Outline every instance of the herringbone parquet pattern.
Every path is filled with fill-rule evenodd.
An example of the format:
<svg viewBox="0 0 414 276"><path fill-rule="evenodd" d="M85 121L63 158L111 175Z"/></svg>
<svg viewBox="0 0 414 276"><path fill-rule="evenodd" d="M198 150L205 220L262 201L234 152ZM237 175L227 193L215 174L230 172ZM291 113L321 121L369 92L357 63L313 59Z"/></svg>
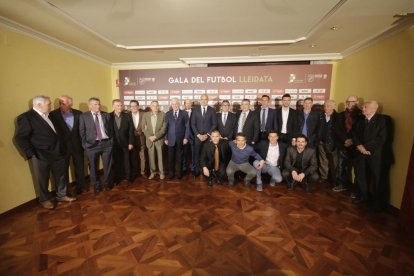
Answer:
<svg viewBox="0 0 414 276"><path fill-rule="evenodd" d="M128 188L125 182L111 191L103 192L96 196L91 192L79 196L77 201L70 204L61 202L55 211L44 210L39 206L16 214L0 224L0 275L210 275L414 275L414 239L398 233L397 218L390 214L376 214L364 207L353 205L348 194L333 193L326 184L315 188L312 194L307 194L299 188L289 193L284 184L273 188L266 186L263 192L257 192L254 187L246 188L239 184L230 190L227 186L214 186L210 188L201 180L187 176L183 181L152 181L139 178Z"/></svg>

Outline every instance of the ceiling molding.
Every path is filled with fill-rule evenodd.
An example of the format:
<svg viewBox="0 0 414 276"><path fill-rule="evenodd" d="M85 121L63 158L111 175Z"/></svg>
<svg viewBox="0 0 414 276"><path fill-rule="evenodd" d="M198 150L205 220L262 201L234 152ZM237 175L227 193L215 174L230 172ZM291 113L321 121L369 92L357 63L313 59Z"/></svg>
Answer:
<svg viewBox="0 0 414 276"><path fill-rule="evenodd" d="M267 45L271 46L272 45L281 45L292 44L306 40L306 37L301 37L296 39L290 40L285 40L263 41L253 41L231 42L223 42L203 43L183 44L161 45L152 45L134 46L116 45L116 47L125 49L130 50L143 50L164 49L168 49L191 48L215 47L241 46L248 46Z"/></svg>
<svg viewBox="0 0 414 276"><path fill-rule="evenodd" d="M111 62L91 54L85 51L78 48L37 31L29 27L25 26L1 16L0 17L0 26L1 26L7 29L26 36L35 39L64 50L76 55L80 56L89 60L103 65L110 66Z"/></svg>
<svg viewBox="0 0 414 276"><path fill-rule="evenodd" d="M250 56L228 57L218 57L196 58L181 58L179 59L187 64L200 64L223 63L244 63L267 62L290 61L299 61L330 60L338 60L343 58L342 54L336 53L327 53L325 54L316 54L302 55L304 54L296 55L282 55L260 56Z"/></svg>
<svg viewBox="0 0 414 276"><path fill-rule="evenodd" d="M118 63L114 63L112 64L112 68L121 69L119 70L126 69L150 69L171 68L187 68L190 66L189 65L181 61L162 61L160 62L138 62Z"/></svg>

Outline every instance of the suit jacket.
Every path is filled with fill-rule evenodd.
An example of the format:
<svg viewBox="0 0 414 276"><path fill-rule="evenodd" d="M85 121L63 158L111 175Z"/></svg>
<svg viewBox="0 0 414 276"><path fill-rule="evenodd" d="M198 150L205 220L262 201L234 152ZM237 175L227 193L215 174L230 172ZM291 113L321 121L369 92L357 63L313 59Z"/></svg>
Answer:
<svg viewBox="0 0 414 276"><path fill-rule="evenodd" d="M268 108L267 117L265 128L265 131L268 132L271 130L277 130L277 125L276 110L272 108ZM256 110L256 111L259 117L260 127L261 125L261 119L262 109L260 108Z"/></svg>
<svg viewBox="0 0 414 276"><path fill-rule="evenodd" d="M313 174L318 171L318 167L315 150L311 148L305 147L303 154L302 163L302 170L305 174L305 176L308 176ZM298 153L296 147L291 146L287 148L284 163L284 169L290 172L294 170L298 171L298 169L294 167Z"/></svg>
<svg viewBox="0 0 414 276"><path fill-rule="evenodd" d="M346 139L352 139L352 134L353 130L355 127L357 122L364 119L364 116L362 115L361 111L358 107L357 109L355 109L351 115L353 119L353 124L351 130L347 133L346 126L346 114L345 116L346 111L344 111L338 114L337 118L337 122L335 125L335 134L336 138L338 141L338 147L340 148L344 148L344 144Z"/></svg>
<svg viewBox="0 0 414 276"><path fill-rule="evenodd" d="M222 113L218 113L217 116L217 128L220 132L221 136L224 138L228 138L228 140L233 140L236 133L236 126L237 122L235 113L229 112L227 114L226 123L227 124L223 125L222 117Z"/></svg>
<svg viewBox="0 0 414 276"><path fill-rule="evenodd" d="M132 113L128 113L130 118L131 118L132 124L133 122L134 135L137 136L142 134L142 128L143 116L145 113L144 111L140 110L138 111L139 115L139 119L137 127L135 128L134 122L133 120Z"/></svg>
<svg viewBox="0 0 414 276"><path fill-rule="evenodd" d="M286 133L289 144L290 140L296 135L297 123L297 110L290 108L289 109L289 113L287 121L286 129ZM276 111L277 131L279 135L280 136L282 132L283 121L282 112L282 108L277 108Z"/></svg>
<svg viewBox="0 0 414 276"><path fill-rule="evenodd" d="M313 147L317 146L316 145L316 141L318 133L319 124L320 112L319 112L315 110L311 110L309 114L306 123L307 121L307 130L308 146ZM297 114L297 135L302 133L302 130L305 122L304 119L304 112L303 110L299 110Z"/></svg>
<svg viewBox="0 0 414 276"><path fill-rule="evenodd" d="M81 114L79 120L79 129L83 148L86 150L91 148L97 145L98 141L96 140L97 136L94 117L91 111L88 111ZM102 118L105 131L112 144L113 128L111 122L110 116L108 113L101 111L101 118Z"/></svg>
<svg viewBox="0 0 414 276"><path fill-rule="evenodd" d="M58 127L64 136L65 142L68 148L68 149L72 150L76 152L83 152L83 148L79 131L79 118L82 112L76 109L71 109L74 119L73 127L74 128L70 129L64 120L60 109L59 108L52 111L49 116L54 119L56 123L55 127Z"/></svg>
<svg viewBox="0 0 414 276"><path fill-rule="evenodd" d="M376 113L366 124L366 120L359 120L355 126L353 133L353 142L355 146L362 145L367 149L365 150L371 151L371 155L381 151L384 144L387 139L387 130L386 121L384 116Z"/></svg>
<svg viewBox="0 0 414 276"><path fill-rule="evenodd" d="M154 130L152 126L151 119L152 111L148 112L146 112L143 117L142 127L142 131L143 131L146 137L146 144L148 148L152 146L154 144L153 143L158 146L162 146L164 142L164 138L166 131L166 125L167 125L165 113L161 111L159 111L157 115L157 119L155 128ZM149 139L150 136L156 136L156 140L152 143Z"/></svg>
<svg viewBox="0 0 414 276"><path fill-rule="evenodd" d="M257 146L256 150L263 159L264 160L266 161L267 156L269 148L269 141L263 140ZM277 162L278 167L280 168L283 166L283 162L286 150L286 144L282 143L278 143L279 147L279 158Z"/></svg>
<svg viewBox="0 0 414 276"><path fill-rule="evenodd" d="M128 148L128 145L134 145L134 127L133 123L132 118L128 113L121 112L120 116L121 118L121 123L119 129L118 127L115 120L115 114L116 113L112 112L110 114L111 124L113 128L114 140L113 138L114 143L124 148Z"/></svg>
<svg viewBox="0 0 414 276"><path fill-rule="evenodd" d="M209 170L214 169L214 163L215 145L212 141L208 141L202 148L200 156L200 168L207 167ZM228 145L228 141L221 138L218 144L219 152L219 164L222 166L227 166L230 160L230 150Z"/></svg>
<svg viewBox="0 0 414 276"><path fill-rule="evenodd" d="M66 154L66 148L64 140L64 135L58 131L60 131L54 118L50 118L55 128L56 132L48 125L48 123L33 109L18 116L17 121L17 131L15 136L15 140L17 145L27 159L29 159L36 155L37 159L50 161L58 159Z"/></svg>
<svg viewBox="0 0 414 276"><path fill-rule="evenodd" d="M243 127L242 132L246 137L246 141L249 145L253 142L257 143L259 141L260 127L260 122L259 117L255 111L250 111L246 119L245 123ZM242 115L242 111L237 112L236 123L237 121L236 128L236 132L238 131L239 127L240 116Z"/></svg>
<svg viewBox="0 0 414 276"><path fill-rule="evenodd" d="M190 120L191 128L193 132L194 136L196 136L199 134L211 134L211 132L217 128L217 121L216 114L215 110L211 107L207 105L206 111L206 115L202 116L201 106L197 106L192 109L191 119Z"/></svg>
<svg viewBox="0 0 414 276"><path fill-rule="evenodd" d="M169 110L166 114L166 119L167 123L166 128L166 140L168 140L168 146L174 146L178 143L183 144L183 139L189 139L190 132L189 121L188 113L183 110L179 110L178 113L177 119L174 118L174 110Z"/></svg>
<svg viewBox="0 0 414 276"><path fill-rule="evenodd" d="M338 123L338 113L334 110L333 114L331 115L330 120L327 124L325 114L324 112L320 114L320 119L318 132L316 140L316 145L318 145L321 141L324 142L324 143L328 150L332 151L339 148L340 147L339 140L336 135L335 128L336 130L336 126Z"/></svg>

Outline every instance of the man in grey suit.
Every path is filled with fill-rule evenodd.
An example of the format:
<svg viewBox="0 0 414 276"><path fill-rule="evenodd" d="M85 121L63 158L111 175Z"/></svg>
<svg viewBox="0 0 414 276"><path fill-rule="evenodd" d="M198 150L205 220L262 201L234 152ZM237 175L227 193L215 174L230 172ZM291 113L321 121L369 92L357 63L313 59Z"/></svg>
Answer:
<svg viewBox="0 0 414 276"><path fill-rule="evenodd" d="M144 114L143 118L142 127L142 131L144 132L146 139L146 145L148 149L149 158L150 164L150 175L148 179L154 179L156 173L155 154L157 154L159 173L161 180L165 178L163 163L163 156L162 149L164 142L164 137L166 130L166 122L165 113L159 110L159 106L158 101L153 100L150 105L151 111Z"/></svg>
<svg viewBox="0 0 414 276"><path fill-rule="evenodd" d="M286 155L284 163L284 168L282 174L288 184L288 189L290 190L294 189L297 183L304 183L305 185L306 192L310 192L312 183L318 180L319 177L317 172L318 166L316 157L315 150L312 148L307 147L308 140L306 136L301 134L296 137L296 147L289 147L286 152Z"/></svg>
<svg viewBox="0 0 414 276"><path fill-rule="evenodd" d="M110 124L110 116L108 113L101 111L101 107L100 98L93 97L88 100L88 106L90 111L82 113L79 120L80 126L80 134L82 141L82 145L86 152L90 163L90 178L96 194L100 192L100 183L97 179L96 174L97 169L95 160L100 156L102 157L103 167L104 173L103 182L105 190L110 190L113 186L109 182L109 178L111 166L112 146L113 145L112 138L112 128Z"/></svg>

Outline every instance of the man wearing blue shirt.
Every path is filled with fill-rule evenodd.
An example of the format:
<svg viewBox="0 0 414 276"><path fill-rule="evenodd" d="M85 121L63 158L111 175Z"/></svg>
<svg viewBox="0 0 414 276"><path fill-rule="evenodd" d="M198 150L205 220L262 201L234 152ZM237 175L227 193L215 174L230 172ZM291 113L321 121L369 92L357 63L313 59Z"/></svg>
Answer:
<svg viewBox="0 0 414 276"><path fill-rule="evenodd" d="M252 146L246 144L246 136L241 133L237 133L235 142L228 142L232 152L232 156L230 161L226 169L226 173L228 177L228 182L230 187L234 185L234 175L236 171L241 171L247 174L244 180L244 185L249 188L250 184L250 180L255 177L257 173L257 169L261 169L264 165L264 161L259 154L255 152ZM249 162L250 157L254 157L258 162L255 169Z"/></svg>

